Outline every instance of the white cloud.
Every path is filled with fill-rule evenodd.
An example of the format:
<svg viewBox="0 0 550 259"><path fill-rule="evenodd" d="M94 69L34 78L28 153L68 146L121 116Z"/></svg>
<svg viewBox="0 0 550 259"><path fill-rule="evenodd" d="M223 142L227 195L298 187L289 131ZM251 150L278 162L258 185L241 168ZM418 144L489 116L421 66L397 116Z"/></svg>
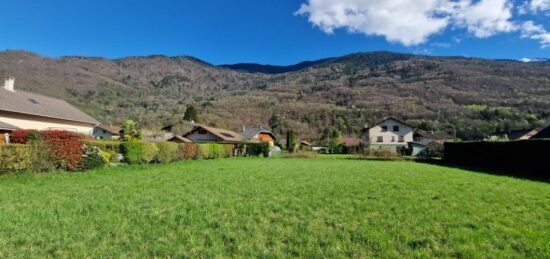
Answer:
<svg viewBox="0 0 550 259"><path fill-rule="evenodd" d="M523 38L527 38L539 41L539 44L540 42L542 48L545 48L550 47L550 32L547 31L543 26L535 24L533 21L527 21L522 24L521 29L521 37Z"/></svg>
<svg viewBox="0 0 550 259"><path fill-rule="evenodd" d="M362 33L368 35L384 36L389 42L399 42L407 46L420 44L425 42L429 36L439 32L448 25L448 18L437 16L437 10L439 7L439 0L418 0L414 1L406 0L331 0L309 0L308 4L303 4L296 14L308 16L310 22L325 32L331 34L335 29L344 28L351 32Z"/></svg>
<svg viewBox="0 0 550 259"><path fill-rule="evenodd" d="M520 13L524 14L528 12L529 11L533 13L536 13L540 11L550 11L550 0L531 0L520 7Z"/></svg>
<svg viewBox="0 0 550 259"><path fill-rule="evenodd" d="M476 37L485 38L499 33L515 31L516 27L511 20L513 5L509 0L480 0L474 3L470 0L308 0L307 4L302 4L296 15L306 15L311 23L327 33L333 33L335 29L343 28L351 32L371 35L384 36L389 42L398 42L406 46L416 45L425 43L429 37L442 31L451 26L465 29Z"/></svg>
<svg viewBox="0 0 550 259"><path fill-rule="evenodd" d="M482 0L476 3L472 3L471 1L463 1L452 3L453 7L451 13L456 26L466 28L470 33L479 38L486 38L501 33L511 32L517 29L512 20L512 14L513 4L506 0Z"/></svg>

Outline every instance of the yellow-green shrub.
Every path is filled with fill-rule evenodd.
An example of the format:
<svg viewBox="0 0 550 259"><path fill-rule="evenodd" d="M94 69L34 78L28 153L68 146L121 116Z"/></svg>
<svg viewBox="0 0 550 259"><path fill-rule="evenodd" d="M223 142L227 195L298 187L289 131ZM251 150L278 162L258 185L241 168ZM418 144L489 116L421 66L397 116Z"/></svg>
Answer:
<svg viewBox="0 0 550 259"><path fill-rule="evenodd" d="M169 163L175 160L178 152L178 144L170 142L160 142L155 144L158 149L158 152L156 160L161 163Z"/></svg>
<svg viewBox="0 0 550 259"><path fill-rule="evenodd" d="M31 152L28 146L19 144L15 144L11 145L0 145L0 172L17 172L22 171L28 169L31 162Z"/></svg>

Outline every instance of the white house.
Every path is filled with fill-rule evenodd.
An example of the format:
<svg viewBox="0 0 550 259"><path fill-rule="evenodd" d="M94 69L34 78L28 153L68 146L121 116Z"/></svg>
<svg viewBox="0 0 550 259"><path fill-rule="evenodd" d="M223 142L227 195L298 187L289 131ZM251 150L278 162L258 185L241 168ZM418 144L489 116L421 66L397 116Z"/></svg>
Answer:
<svg viewBox="0 0 550 259"><path fill-rule="evenodd" d="M373 150L378 149L382 149L397 152L401 148L407 148L409 142L412 142L414 133L413 127L405 122L392 117L389 117L371 127L367 127L365 131L364 139L367 143L369 149Z"/></svg>
<svg viewBox="0 0 550 259"><path fill-rule="evenodd" d="M0 122L4 131L19 129L46 130L62 130L71 131L92 136L94 127L98 125L98 121L63 100L53 98L18 90L15 89L15 78L11 77L5 77L4 86L0 88Z"/></svg>

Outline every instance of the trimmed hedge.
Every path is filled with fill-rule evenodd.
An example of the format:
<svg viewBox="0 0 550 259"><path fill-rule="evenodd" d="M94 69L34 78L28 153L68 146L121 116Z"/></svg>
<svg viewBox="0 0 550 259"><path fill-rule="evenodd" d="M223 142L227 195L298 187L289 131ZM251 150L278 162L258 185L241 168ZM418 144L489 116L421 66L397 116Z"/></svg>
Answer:
<svg viewBox="0 0 550 259"><path fill-rule="evenodd" d="M156 143L156 145L158 149L157 159L156 160L161 163L169 163L175 161L178 153L178 144L170 142L158 142L160 143Z"/></svg>
<svg viewBox="0 0 550 259"><path fill-rule="evenodd" d="M476 167L503 172L504 173L531 178L541 178L550 180L550 164L548 160L550 157L550 140L521 140L519 141L497 142L448 142L444 144L444 161L449 164L461 166Z"/></svg>
<svg viewBox="0 0 550 259"><path fill-rule="evenodd" d="M227 158L232 156L233 154L233 144L225 144L209 143L207 144L196 144L198 150L197 155L198 159L208 159Z"/></svg>
<svg viewBox="0 0 550 259"><path fill-rule="evenodd" d="M177 161L188 160L193 160L198 159L198 151L197 146L196 144L188 143L183 143L178 145L178 149L177 153L176 158Z"/></svg>
<svg viewBox="0 0 550 259"><path fill-rule="evenodd" d="M22 171L28 169L31 163L31 151L29 146L21 144L14 144L10 145L0 145L0 172L17 172Z"/></svg>
<svg viewBox="0 0 550 259"><path fill-rule="evenodd" d="M152 143L148 143L139 141L131 141L123 143L122 148L123 152L125 155L126 162L130 164L145 164L149 163L154 160L158 152L158 149L156 145Z"/></svg>

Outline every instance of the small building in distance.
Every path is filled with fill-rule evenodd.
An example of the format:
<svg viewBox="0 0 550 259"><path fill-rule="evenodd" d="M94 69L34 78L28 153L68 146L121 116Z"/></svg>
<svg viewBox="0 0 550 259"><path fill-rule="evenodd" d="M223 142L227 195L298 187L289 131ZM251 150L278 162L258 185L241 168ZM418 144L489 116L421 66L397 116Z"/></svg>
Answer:
<svg viewBox="0 0 550 259"><path fill-rule="evenodd" d="M102 125L101 124L95 127L94 126L93 136L98 139L119 139L120 137L120 129L121 128L117 127Z"/></svg>
<svg viewBox="0 0 550 259"><path fill-rule="evenodd" d="M269 130L270 129L262 128L261 126L254 128L247 128L243 127L243 129L241 133L242 141L257 142L264 142L268 143L270 147L274 146L277 139L274 133Z"/></svg>
<svg viewBox="0 0 550 259"><path fill-rule="evenodd" d="M392 117L388 117L372 126L364 129L364 139L367 143L367 147L372 150L381 149L390 151L396 153L400 152L404 148L408 148L408 143L413 141L414 130L411 125L401 120Z"/></svg>

